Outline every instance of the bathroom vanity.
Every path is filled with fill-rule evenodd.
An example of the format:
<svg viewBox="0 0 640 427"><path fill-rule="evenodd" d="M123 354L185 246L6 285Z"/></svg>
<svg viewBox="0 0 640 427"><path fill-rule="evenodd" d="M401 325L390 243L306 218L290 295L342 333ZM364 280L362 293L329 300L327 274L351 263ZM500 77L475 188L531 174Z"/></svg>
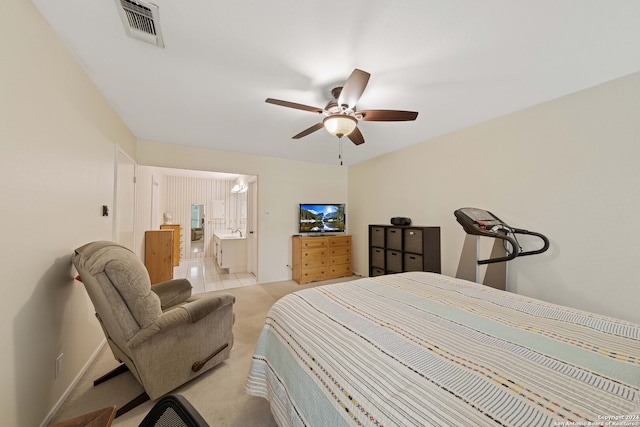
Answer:
<svg viewBox="0 0 640 427"><path fill-rule="evenodd" d="M241 272L245 272L247 268L247 246L245 232L218 231L214 231L214 254L217 263L220 268L228 269L229 273Z"/></svg>

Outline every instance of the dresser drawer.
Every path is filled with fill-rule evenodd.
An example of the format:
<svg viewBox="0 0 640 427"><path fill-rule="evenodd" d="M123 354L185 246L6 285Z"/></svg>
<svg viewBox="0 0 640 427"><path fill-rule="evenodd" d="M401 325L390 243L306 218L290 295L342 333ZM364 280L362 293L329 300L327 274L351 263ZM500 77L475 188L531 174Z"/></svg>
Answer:
<svg viewBox="0 0 640 427"><path fill-rule="evenodd" d="M307 249L301 251L301 257L300 261L303 268L308 267L317 267L326 265L326 249Z"/></svg>
<svg viewBox="0 0 640 427"><path fill-rule="evenodd" d="M317 267L315 268L301 269L301 279L300 281L305 283L312 281L324 280L326 277L327 267Z"/></svg>
<svg viewBox="0 0 640 427"><path fill-rule="evenodd" d="M310 238L305 238L301 239L301 248L303 249L318 248L326 248L327 246L327 241L325 238L321 237L317 237L317 238L312 237Z"/></svg>
<svg viewBox="0 0 640 427"><path fill-rule="evenodd" d="M329 256L337 256L350 255L351 253L351 246L345 246L341 247L333 247L329 249Z"/></svg>
<svg viewBox="0 0 640 427"><path fill-rule="evenodd" d="M340 264L342 265L338 265L330 266L329 269L328 278L334 278L338 277L351 276L352 274L352 268L351 264Z"/></svg>
<svg viewBox="0 0 640 427"><path fill-rule="evenodd" d="M340 256L330 257L330 266L338 265L343 264L351 264L351 255L344 255Z"/></svg>
<svg viewBox="0 0 640 427"><path fill-rule="evenodd" d="M333 236L328 238L328 241L329 247L350 246L351 246L351 236Z"/></svg>

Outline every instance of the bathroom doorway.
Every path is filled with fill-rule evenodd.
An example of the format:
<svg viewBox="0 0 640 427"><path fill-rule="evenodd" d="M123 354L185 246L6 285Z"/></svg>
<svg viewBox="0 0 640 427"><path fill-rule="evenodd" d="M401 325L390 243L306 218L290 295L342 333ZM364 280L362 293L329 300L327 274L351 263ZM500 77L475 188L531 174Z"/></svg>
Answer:
<svg viewBox="0 0 640 427"><path fill-rule="evenodd" d="M181 262L199 259L213 259L215 254L214 233L231 232L235 230L244 237L251 236L247 241L247 268L257 278L257 239L258 241L256 207L258 186L256 176L144 166L140 166L138 182L143 185L136 186L146 194L140 194L138 227L143 242L144 230L156 229L163 224L171 223L180 225L180 234Z"/></svg>
<svg viewBox="0 0 640 427"><path fill-rule="evenodd" d="M204 238L205 222L205 205L201 204L192 204L191 206L190 237L190 253L201 253L205 252Z"/></svg>

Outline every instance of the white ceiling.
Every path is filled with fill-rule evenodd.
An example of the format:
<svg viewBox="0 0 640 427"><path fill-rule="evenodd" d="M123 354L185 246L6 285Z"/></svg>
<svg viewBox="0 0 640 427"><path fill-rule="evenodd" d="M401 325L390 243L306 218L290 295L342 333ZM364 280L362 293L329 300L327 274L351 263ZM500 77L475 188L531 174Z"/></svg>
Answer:
<svg viewBox="0 0 640 427"><path fill-rule="evenodd" d="M371 73L369 83L358 104L358 109L400 109L420 112L416 121L396 123L359 122L366 143L357 147L344 138L344 164L353 164L539 103L640 71L640 0L513 0L491 1L465 0L381 0L321 1L275 0L269 1L153 0L159 7L164 49L127 37L117 10L118 0L32 0L136 137L140 139L337 164L338 140L322 130L296 141L290 137L322 120L320 115L264 103L267 96L322 108L330 98L330 89L343 83L355 67Z"/></svg>

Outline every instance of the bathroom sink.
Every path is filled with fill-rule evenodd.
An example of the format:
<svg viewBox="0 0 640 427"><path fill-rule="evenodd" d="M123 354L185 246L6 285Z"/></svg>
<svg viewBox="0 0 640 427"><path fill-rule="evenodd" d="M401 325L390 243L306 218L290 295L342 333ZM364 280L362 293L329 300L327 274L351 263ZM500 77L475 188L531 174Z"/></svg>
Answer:
<svg viewBox="0 0 640 427"><path fill-rule="evenodd" d="M217 237L222 240L235 239L244 239L246 238L244 233L241 234L237 232L233 233L232 233L228 231L215 231L214 234Z"/></svg>

